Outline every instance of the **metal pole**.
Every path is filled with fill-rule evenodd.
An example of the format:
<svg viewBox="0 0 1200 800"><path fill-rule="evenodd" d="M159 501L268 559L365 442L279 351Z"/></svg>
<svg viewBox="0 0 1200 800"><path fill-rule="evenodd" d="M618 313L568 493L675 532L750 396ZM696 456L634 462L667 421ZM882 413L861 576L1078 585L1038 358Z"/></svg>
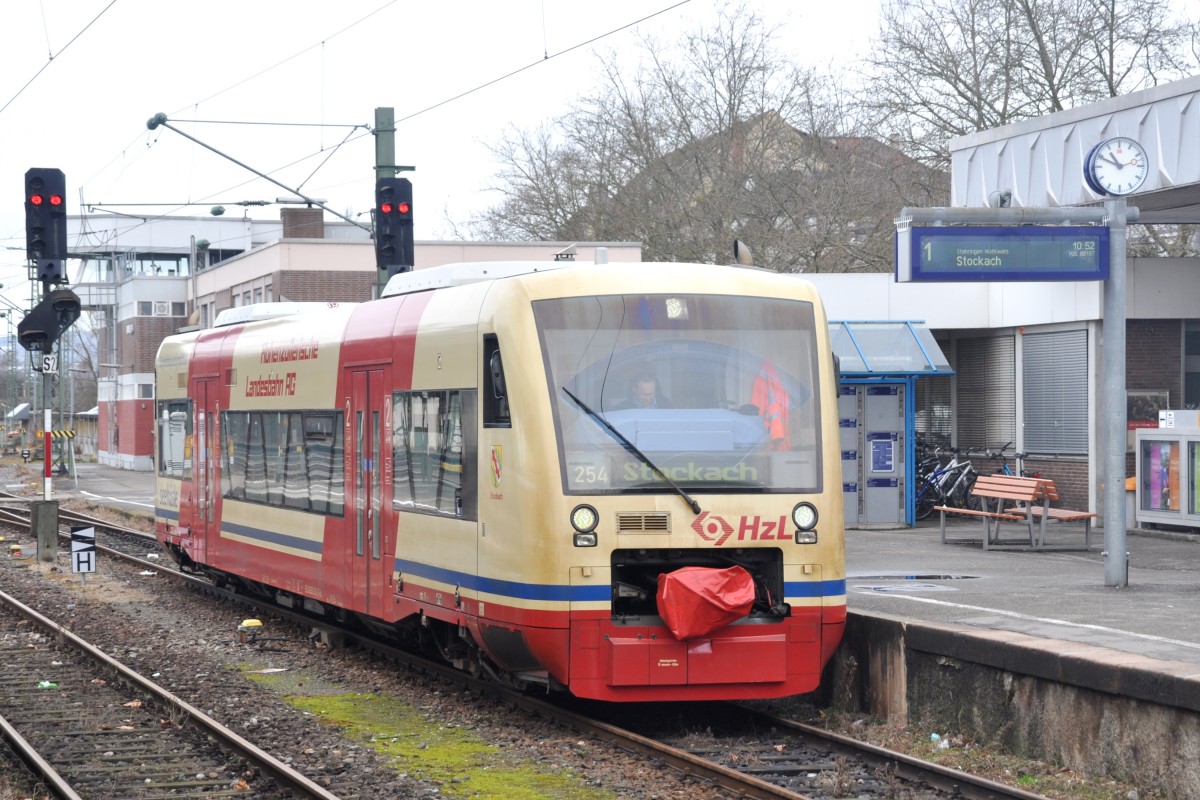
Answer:
<svg viewBox="0 0 1200 800"><path fill-rule="evenodd" d="M52 498L52 409L48 399L50 397L52 376L49 370L42 369L42 386L44 413L43 442L44 482L44 500L49 502Z"/></svg>
<svg viewBox="0 0 1200 800"><path fill-rule="evenodd" d="M1109 215L1110 241L1110 271L1104 287L1104 300L1102 400L1104 411L1103 523L1105 551L1105 585L1111 587L1125 587L1128 583L1125 517L1126 441L1126 241L1127 206L1124 196L1105 200L1105 208Z"/></svg>

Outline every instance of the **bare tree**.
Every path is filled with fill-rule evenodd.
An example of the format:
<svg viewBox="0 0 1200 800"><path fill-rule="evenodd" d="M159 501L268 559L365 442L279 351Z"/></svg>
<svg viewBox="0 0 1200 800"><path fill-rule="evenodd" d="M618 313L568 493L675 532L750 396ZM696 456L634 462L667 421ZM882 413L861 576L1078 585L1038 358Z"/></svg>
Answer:
<svg viewBox="0 0 1200 800"><path fill-rule="evenodd" d="M774 49L776 31L743 7L727 7L716 26L685 34L675 49L654 40L643 40L644 59L631 71L612 54L602 61L601 84L552 125L530 132L511 130L493 149L503 167L497 189L505 199L473 223L474 232L492 238L641 241L646 260L728 262L734 237L752 244L758 264L782 271L891 269L892 219L901 206L944 202L949 180L862 133L854 123L853 104L843 93L844 77L798 69Z"/></svg>
<svg viewBox="0 0 1200 800"><path fill-rule="evenodd" d="M946 167L949 158L946 143L950 138L1015 122L1133 91L1187 75L1197 64L1195 52L1189 52L1192 27L1172 15L1169 0L889 0L883 8L880 35L868 61L861 99L879 126L901 142L909 154L932 166Z"/></svg>

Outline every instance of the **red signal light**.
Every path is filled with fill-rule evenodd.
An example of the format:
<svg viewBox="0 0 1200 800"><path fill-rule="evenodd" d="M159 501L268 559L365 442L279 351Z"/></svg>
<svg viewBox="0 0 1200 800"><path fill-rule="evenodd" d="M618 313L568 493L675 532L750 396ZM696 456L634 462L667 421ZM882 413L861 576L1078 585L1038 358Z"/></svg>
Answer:
<svg viewBox="0 0 1200 800"><path fill-rule="evenodd" d="M385 214L390 214L393 210L393 205L389 202L385 202L380 205L380 211Z"/></svg>
<svg viewBox="0 0 1200 800"><path fill-rule="evenodd" d="M44 200L41 194L35 194L30 196L29 202L34 205L41 205Z"/></svg>
<svg viewBox="0 0 1200 800"><path fill-rule="evenodd" d="M63 198L59 195L50 195L49 201L52 206L60 206L63 202Z"/></svg>
<svg viewBox="0 0 1200 800"><path fill-rule="evenodd" d="M410 205L402 201L398 206L399 213L404 214L408 214L410 211Z"/></svg>

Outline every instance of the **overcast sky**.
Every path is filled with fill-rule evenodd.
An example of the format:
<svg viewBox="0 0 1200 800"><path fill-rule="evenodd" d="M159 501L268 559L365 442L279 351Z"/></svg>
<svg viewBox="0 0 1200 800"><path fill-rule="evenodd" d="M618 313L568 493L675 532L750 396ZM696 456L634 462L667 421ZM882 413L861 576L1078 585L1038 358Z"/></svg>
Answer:
<svg viewBox="0 0 1200 800"><path fill-rule="evenodd" d="M562 113L570 102L599 82L597 52L613 52L632 61L640 55L636 37L647 34L672 43L682 31L715 22L719 0L484 0L400 1L231 0L9 0L0 9L0 281L7 296L26 302L23 176L29 167L58 167L66 174L69 214L86 207L123 212L201 215L220 202L230 215L247 213L237 201L273 200L289 193L169 129L147 130L146 120L162 111L173 125L223 153L353 217L373 204L374 137L369 133L376 107L394 107L397 123L397 163L417 166L412 174L417 239L451 238L454 226L498 199L485 191L497 171L486 148L511 124L527 130ZM877 29L878 0L843 0L830 4L784 0L745 0L767 23L782 26L781 46L800 66L821 66L859 56ZM278 219L279 206L248 211L255 218ZM460 95L525 67L529 68L456 100Z"/></svg>

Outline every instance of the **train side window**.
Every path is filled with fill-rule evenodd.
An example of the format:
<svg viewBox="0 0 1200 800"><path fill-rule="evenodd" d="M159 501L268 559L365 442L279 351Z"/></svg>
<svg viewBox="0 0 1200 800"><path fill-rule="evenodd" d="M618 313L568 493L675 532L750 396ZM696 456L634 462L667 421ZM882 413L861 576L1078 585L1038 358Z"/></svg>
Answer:
<svg viewBox="0 0 1200 800"><path fill-rule="evenodd" d="M344 512L344 492L345 474L343 460L343 411L330 413L304 413L304 437L309 493L314 511L334 516L342 516Z"/></svg>
<svg viewBox="0 0 1200 800"><path fill-rule="evenodd" d="M477 449L475 433L478 394L472 390L396 392L393 396L393 506L400 510L464 519L477 519L476 461Z"/></svg>
<svg viewBox="0 0 1200 800"><path fill-rule="evenodd" d="M252 412L249 416L249 431L247 451L245 480L246 492L246 499L265 503L268 499L267 490L267 467L265 449L263 414L259 412Z"/></svg>
<svg viewBox="0 0 1200 800"><path fill-rule="evenodd" d="M342 429L342 412L223 412L222 485L222 495L228 498L262 503L340 517L344 512L344 483Z"/></svg>
<svg viewBox="0 0 1200 800"><path fill-rule="evenodd" d="M187 399L158 401L157 406L158 444L158 474L163 477L180 478L184 480L190 480L192 476L192 464L194 440L193 435L192 402Z"/></svg>
<svg viewBox="0 0 1200 800"><path fill-rule="evenodd" d="M263 425L265 468L267 502L272 505L284 505L287 428L286 423L289 414L285 412L263 412Z"/></svg>
<svg viewBox="0 0 1200 800"><path fill-rule="evenodd" d="M248 448L249 415L241 412L222 412L222 424L223 440L221 449L222 467L221 471L222 491L223 496L232 499L245 499L246 459Z"/></svg>
<svg viewBox="0 0 1200 800"><path fill-rule="evenodd" d="M501 354L497 336L489 334L483 337L483 394L482 401L484 427L511 427L510 407Z"/></svg>
<svg viewBox="0 0 1200 800"><path fill-rule="evenodd" d="M308 481L308 473L302 414L296 411L283 415L284 428L282 434L283 464L282 503L288 507L309 510L311 503Z"/></svg>

